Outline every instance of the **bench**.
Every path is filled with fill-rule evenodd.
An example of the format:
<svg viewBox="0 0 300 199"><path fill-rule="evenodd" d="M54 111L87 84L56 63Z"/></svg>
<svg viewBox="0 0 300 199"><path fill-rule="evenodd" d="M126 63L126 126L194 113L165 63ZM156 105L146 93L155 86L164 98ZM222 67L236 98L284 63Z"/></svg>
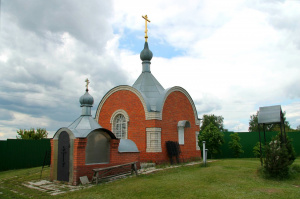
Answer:
<svg viewBox="0 0 300 199"><path fill-rule="evenodd" d="M136 163L138 162L130 162L132 163L128 163L119 165L111 166L112 167L99 168L93 169L94 175L93 173L92 184L95 180L96 182L97 185L100 179L101 182L101 180L118 176L127 175L131 173L132 176L135 172L135 174L138 175ZM108 175L108 176L105 175L112 171L118 169L122 169L126 170L124 172L120 172L116 174L112 175ZM128 166L130 166L130 171L128 171ZM99 172L102 172L100 175ZM127 166L127 170L126 168Z"/></svg>

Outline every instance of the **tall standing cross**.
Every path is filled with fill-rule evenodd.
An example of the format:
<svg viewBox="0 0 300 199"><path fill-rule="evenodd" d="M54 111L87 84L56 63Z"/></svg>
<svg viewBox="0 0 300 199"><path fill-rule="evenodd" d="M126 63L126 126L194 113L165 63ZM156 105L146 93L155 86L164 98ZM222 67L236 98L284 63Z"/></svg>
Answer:
<svg viewBox="0 0 300 199"><path fill-rule="evenodd" d="M147 34L148 30L147 29L147 22L151 23L150 22L150 21L147 16L147 15L141 17L145 19L145 41L146 43L148 38Z"/></svg>
<svg viewBox="0 0 300 199"><path fill-rule="evenodd" d="M90 82L88 79L88 78L85 80L86 84L86 88L88 91L88 86Z"/></svg>

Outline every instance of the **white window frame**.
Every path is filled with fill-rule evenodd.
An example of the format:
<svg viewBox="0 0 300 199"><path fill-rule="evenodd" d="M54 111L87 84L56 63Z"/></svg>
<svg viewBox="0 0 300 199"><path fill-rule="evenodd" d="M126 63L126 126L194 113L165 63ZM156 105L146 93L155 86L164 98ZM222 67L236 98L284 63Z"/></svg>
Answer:
<svg viewBox="0 0 300 199"><path fill-rule="evenodd" d="M179 145L184 145L184 127L178 127L178 141Z"/></svg>
<svg viewBox="0 0 300 199"><path fill-rule="evenodd" d="M129 117L127 113L127 112L122 109L118 109L120 110L115 111L112 115L110 122L111 123L111 127L112 131L118 139L127 139L128 137L128 127ZM116 123L117 118L118 118L120 117L124 118L124 122L121 125L121 131L126 131L125 132L123 136L117 136ZM121 132L122 135L123 132Z"/></svg>
<svg viewBox="0 0 300 199"><path fill-rule="evenodd" d="M184 145L184 138L185 136L184 133L185 135L184 130L185 128L189 128L191 125L189 121L187 120L182 120L180 121L179 121L177 125L178 135L178 141L179 145Z"/></svg>
<svg viewBox="0 0 300 199"><path fill-rule="evenodd" d="M162 152L161 143L161 128L151 127L153 128L146 128L147 140L147 145L146 152Z"/></svg>

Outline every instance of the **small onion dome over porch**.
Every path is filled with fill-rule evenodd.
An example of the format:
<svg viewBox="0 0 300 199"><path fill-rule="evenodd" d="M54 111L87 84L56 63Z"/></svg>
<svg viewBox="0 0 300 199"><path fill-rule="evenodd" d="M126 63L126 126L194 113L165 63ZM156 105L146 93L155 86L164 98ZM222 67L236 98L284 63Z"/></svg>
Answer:
<svg viewBox="0 0 300 199"><path fill-rule="evenodd" d="M104 131L105 132L109 135L111 139L116 139L115 135L109 130L104 128L99 125L91 115L91 108L94 102L94 100L92 96L88 93L88 87L84 95L80 97L79 101L81 105L82 109L82 113L80 117L75 120L72 124L67 127L69 128L62 128L66 129L70 130L73 134L75 138L85 138L92 132L96 130ZM57 138L58 137L62 129L59 129L55 134L53 138Z"/></svg>

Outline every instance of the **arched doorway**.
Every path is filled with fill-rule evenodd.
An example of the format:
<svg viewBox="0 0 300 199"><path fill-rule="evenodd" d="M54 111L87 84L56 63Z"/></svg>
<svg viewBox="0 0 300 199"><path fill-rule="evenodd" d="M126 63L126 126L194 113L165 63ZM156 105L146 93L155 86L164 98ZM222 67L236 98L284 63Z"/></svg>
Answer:
<svg viewBox="0 0 300 199"><path fill-rule="evenodd" d="M57 180L61 181L65 181L68 182L69 180L69 166L70 148L70 141L68 133L65 131L64 131L59 135L58 144L58 153L57 172Z"/></svg>

